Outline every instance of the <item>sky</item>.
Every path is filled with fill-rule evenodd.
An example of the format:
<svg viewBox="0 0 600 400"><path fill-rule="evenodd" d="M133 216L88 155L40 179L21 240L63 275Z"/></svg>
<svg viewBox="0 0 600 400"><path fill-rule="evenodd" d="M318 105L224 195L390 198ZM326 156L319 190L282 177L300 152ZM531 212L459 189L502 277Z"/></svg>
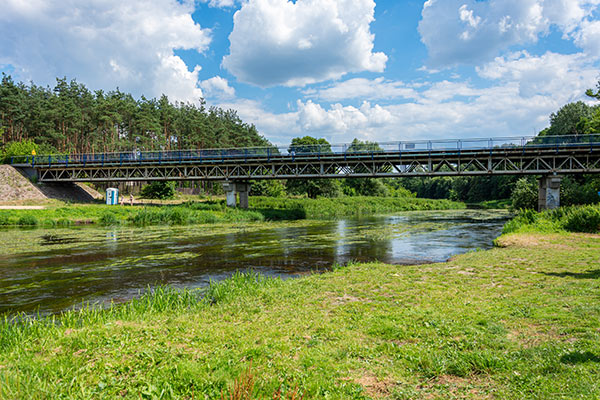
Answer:
<svg viewBox="0 0 600 400"><path fill-rule="evenodd" d="M235 110L244 122L251 123L272 143L284 145L299 136L323 137L333 143L346 143L356 139L384 142L405 140L534 135L549 124L549 116L566 103L586 99L585 90L596 86L600 76L600 0L143 0L0 0L0 70L19 80L54 87L56 76L77 80L93 90L120 90L149 98L167 94L171 100L199 104L202 97L207 104Z"/></svg>

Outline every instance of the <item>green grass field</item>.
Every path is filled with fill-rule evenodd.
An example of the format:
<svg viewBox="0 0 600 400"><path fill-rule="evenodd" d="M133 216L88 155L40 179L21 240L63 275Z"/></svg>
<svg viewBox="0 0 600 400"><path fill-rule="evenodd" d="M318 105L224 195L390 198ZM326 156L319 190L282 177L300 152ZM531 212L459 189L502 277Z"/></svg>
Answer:
<svg viewBox="0 0 600 400"><path fill-rule="evenodd" d="M324 219L416 210L441 210L466 208L463 203L440 200L418 199L410 197L402 198L352 197L333 199L302 199L251 197L250 210L228 208L223 200L196 202L188 202L181 204L166 204L143 207L139 206L110 206L98 204L52 204L41 210L0 210L0 226L42 226L46 227L91 224L111 225L120 224L128 224L137 226L158 225L177 225L260 221L266 220Z"/></svg>
<svg viewBox="0 0 600 400"><path fill-rule="evenodd" d="M291 398L295 390L307 399L489 399L598 399L600 395L600 235L566 234L513 234L500 237L496 249L460 255L447 263L416 266L396 266L373 263L335 268L332 272L283 281L266 279L253 275L240 275L212 286L204 298L200 292L162 290L109 310L88 310L68 313L56 319L15 323L6 320L0 328L0 399L115 399L218 399L222 398L271 399L278 391L282 398ZM252 395L230 397L235 382L239 388L252 387Z"/></svg>

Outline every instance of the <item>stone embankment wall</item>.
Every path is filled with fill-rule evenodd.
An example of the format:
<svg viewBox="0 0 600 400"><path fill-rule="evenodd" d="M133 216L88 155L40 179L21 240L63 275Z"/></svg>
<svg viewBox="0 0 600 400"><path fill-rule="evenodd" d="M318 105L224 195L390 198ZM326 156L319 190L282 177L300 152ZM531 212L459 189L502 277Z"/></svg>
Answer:
<svg viewBox="0 0 600 400"><path fill-rule="evenodd" d="M84 184L36 185L10 165L0 165L0 203L26 201L40 201L48 199L56 199L65 201L82 202L90 202L96 199L103 199L102 194Z"/></svg>

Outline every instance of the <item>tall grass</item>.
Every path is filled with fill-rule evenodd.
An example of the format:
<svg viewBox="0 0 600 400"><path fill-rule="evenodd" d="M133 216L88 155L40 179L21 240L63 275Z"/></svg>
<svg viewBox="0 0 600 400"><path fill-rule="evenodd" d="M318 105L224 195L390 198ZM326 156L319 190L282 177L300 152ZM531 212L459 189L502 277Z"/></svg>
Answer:
<svg viewBox="0 0 600 400"><path fill-rule="evenodd" d="M159 286L149 289L140 296L122 304L112 304L108 307L104 308L98 305L83 304L80 308L63 312L57 315L43 316L38 315L18 314L10 316L6 314L0 318L0 350L15 346L23 346L30 340L43 337L58 329L75 329L100 323L107 323L114 320L135 320L151 314L166 313L178 313L188 310L205 308L215 304L228 302L240 297L255 295L261 288L274 286L282 283L280 279L265 277L253 271L243 272L237 271L229 278L219 281L211 281L208 287L200 289L175 289L169 286Z"/></svg>
<svg viewBox="0 0 600 400"><path fill-rule="evenodd" d="M423 199L410 197L373 197L360 196L356 197L325 198L311 199L297 199L262 197L250 197L250 204L251 208L259 210L272 219L300 219L304 218L315 219L327 219L388 213L402 211L435 210L461 209L466 207L464 203L442 200Z"/></svg>
<svg viewBox="0 0 600 400"><path fill-rule="evenodd" d="M234 209L227 207L224 201L189 202L178 205L167 205L142 207L95 205L73 205L36 210L0 210L0 226L44 226L48 227L69 225L92 224L99 224L107 226L122 224L128 224L137 226L202 224L248 222L257 222L268 220L329 219L404 211L457 209L464 208L465 204L446 200L434 200L405 197L386 198L378 197L353 197L306 199L259 197L250 197L251 210Z"/></svg>
<svg viewBox="0 0 600 400"><path fill-rule="evenodd" d="M532 210L521 210L515 218L505 224L503 229L503 233L514 233L537 232L545 233L558 232L569 232L600 233L600 205L587 205L585 206L576 206L564 207L553 210L549 210L539 213Z"/></svg>
<svg viewBox="0 0 600 400"><path fill-rule="evenodd" d="M170 205L143 207L129 207L98 205L73 205L66 207L58 207L39 210L0 210L0 226L43 226L48 227L87 224L97 224L108 226L123 224L128 224L138 226L161 225L176 225L263 221L266 217L259 211L232 209L225 206L224 202L211 202L209 203L187 203L180 205Z"/></svg>

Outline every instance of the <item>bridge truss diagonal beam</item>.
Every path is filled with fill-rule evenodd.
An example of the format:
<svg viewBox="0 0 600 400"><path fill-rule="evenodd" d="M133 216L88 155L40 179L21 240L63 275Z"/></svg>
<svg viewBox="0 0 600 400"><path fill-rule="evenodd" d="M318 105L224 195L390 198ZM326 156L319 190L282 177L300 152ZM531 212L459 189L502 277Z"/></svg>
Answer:
<svg viewBox="0 0 600 400"><path fill-rule="evenodd" d="M477 151L422 153L383 153L350 157L334 154L309 157L286 157L282 156L255 160L224 159L216 162L197 161L178 164L146 162L140 165L107 163L101 164L37 165L40 182L107 182L130 181L191 180L217 181L263 179L329 178L334 179L355 177L458 176L495 175L528 175L600 173L600 149L592 151L586 146L564 149L503 149L491 151Z"/></svg>

